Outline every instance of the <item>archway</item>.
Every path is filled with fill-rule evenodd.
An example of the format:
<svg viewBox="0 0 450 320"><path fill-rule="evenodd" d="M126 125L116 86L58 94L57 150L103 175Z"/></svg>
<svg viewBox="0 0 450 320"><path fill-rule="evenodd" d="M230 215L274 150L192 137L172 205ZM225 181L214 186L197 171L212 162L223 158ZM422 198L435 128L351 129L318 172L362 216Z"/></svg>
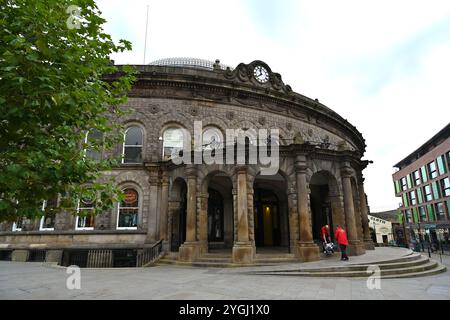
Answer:
<svg viewBox="0 0 450 320"><path fill-rule="evenodd" d="M289 251L289 231L287 199L287 185L286 180L279 172L278 174L269 176L258 175L255 179L253 189L254 187L254 225L255 243L257 250L267 251L267 248L274 248L278 251Z"/></svg>
<svg viewBox="0 0 450 320"><path fill-rule="evenodd" d="M233 245L234 234L233 215L233 197L232 193L233 185L230 177L225 172L217 171L208 175L204 181L202 188L204 193L207 192L208 198L205 210L207 215L206 224L204 227L206 234L206 239L208 243L208 251L231 249Z"/></svg>
<svg viewBox="0 0 450 320"><path fill-rule="evenodd" d="M310 203L312 219L312 223L313 239L318 242L322 243L322 239L320 237L321 228L325 225L329 226L331 240L334 240L334 233L333 231L337 225L343 225L343 213L340 201L339 192L336 179L329 171L320 171L313 174L310 181Z"/></svg>
<svg viewBox="0 0 450 320"><path fill-rule="evenodd" d="M177 252L180 246L185 242L186 238L186 226L187 192L187 185L185 181L181 178L177 178L171 185L169 206L171 223L170 224L170 230L171 235L170 240L170 250L173 252Z"/></svg>

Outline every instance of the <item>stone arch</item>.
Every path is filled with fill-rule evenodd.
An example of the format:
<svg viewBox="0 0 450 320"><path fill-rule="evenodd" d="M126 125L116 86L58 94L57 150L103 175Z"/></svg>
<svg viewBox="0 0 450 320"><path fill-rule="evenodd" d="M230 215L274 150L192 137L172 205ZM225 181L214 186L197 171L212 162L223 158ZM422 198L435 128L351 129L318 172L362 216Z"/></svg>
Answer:
<svg viewBox="0 0 450 320"><path fill-rule="evenodd" d="M251 170L249 177L252 192L249 198L249 206L252 214L250 220L253 224L254 239L256 247L273 246L281 247L288 251L292 248L290 235L291 231L288 202L288 186L289 176L281 169L274 175L261 175L261 169L255 166Z"/></svg>
<svg viewBox="0 0 450 320"><path fill-rule="evenodd" d="M313 233L313 237L316 241L321 242L320 233L320 228L326 224L329 225L330 231L330 238L333 239L333 231L337 225L344 225L345 219L341 195L338 180L332 172L328 170L318 170L313 173L309 180L309 191L310 195L309 199L309 203L311 214Z"/></svg>
<svg viewBox="0 0 450 320"><path fill-rule="evenodd" d="M168 216L168 226L169 244L170 250L176 252L186 239L187 226L186 221L187 217L186 213L187 207L187 182L184 177L177 176L170 182L169 191Z"/></svg>

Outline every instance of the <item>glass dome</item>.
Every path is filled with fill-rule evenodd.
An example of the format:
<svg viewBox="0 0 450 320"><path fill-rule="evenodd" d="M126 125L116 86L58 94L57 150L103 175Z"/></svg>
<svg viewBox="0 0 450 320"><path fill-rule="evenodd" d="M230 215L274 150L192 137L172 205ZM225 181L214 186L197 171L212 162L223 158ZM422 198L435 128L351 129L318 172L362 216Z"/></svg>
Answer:
<svg viewBox="0 0 450 320"><path fill-rule="evenodd" d="M208 60L196 58L178 57L174 58L166 58L153 61L149 63L149 65L164 66L186 67L197 68L195 69L214 70L214 64L217 63L223 71L229 66L220 63L219 59L215 62Z"/></svg>

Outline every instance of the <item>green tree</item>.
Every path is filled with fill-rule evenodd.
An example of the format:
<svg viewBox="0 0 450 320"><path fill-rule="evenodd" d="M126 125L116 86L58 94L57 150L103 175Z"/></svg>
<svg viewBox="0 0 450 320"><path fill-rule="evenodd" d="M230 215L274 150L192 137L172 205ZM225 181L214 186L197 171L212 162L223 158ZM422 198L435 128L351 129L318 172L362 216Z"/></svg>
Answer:
<svg viewBox="0 0 450 320"><path fill-rule="evenodd" d="M91 150L109 149L122 139L120 127L113 121L123 113L117 106L125 101L134 79L134 71L128 67L119 68L110 62L111 54L131 49L131 43L121 40L116 43L103 30L104 19L100 17L101 13L93 0L3 0L0 4L0 220L12 220L18 217L33 217L41 215L42 201L62 194L61 208L47 208L51 213L60 210L74 210L78 198L96 198L96 213L109 208L123 196L110 180L101 180L101 172L111 168L118 159L92 160L86 156L86 148ZM103 139L94 139L85 143L86 134L91 129L103 135Z"/></svg>

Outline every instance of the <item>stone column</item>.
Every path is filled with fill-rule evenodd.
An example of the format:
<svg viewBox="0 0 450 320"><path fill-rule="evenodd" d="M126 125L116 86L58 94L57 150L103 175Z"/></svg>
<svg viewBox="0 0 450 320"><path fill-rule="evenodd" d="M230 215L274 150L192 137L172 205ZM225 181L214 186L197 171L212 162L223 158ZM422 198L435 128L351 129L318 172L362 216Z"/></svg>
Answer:
<svg viewBox="0 0 450 320"><path fill-rule="evenodd" d="M306 155L297 155L295 163L297 195L297 206L299 225L299 240L295 254L302 262L320 260L320 249L313 241L311 219L309 207L308 190L306 176L307 164Z"/></svg>
<svg viewBox="0 0 450 320"><path fill-rule="evenodd" d="M150 196L150 201L148 214L147 221L147 232L146 243L155 243L157 240L157 236L156 232L157 228L157 210L158 194L159 172L159 166L152 165L148 167L149 172Z"/></svg>
<svg viewBox="0 0 450 320"><path fill-rule="evenodd" d="M199 221L199 232L200 252L203 253L207 253L208 251L208 200L209 196L208 193L201 193L198 197L198 203L200 204Z"/></svg>
<svg viewBox="0 0 450 320"><path fill-rule="evenodd" d="M347 251L349 255L359 255L364 253L364 249L362 243L358 240L357 233L355 217L355 213L352 188L351 183L351 177L352 171L348 163L345 163L341 169L341 174L343 187L344 199L344 206L346 226L346 230L349 243Z"/></svg>
<svg viewBox="0 0 450 320"><path fill-rule="evenodd" d="M160 238L163 242L163 250L168 251L169 244L168 225L168 212L169 184L169 180L166 172L164 172L162 178L161 189L161 193L160 216Z"/></svg>
<svg viewBox="0 0 450 320"><path fill-rule="evenodd" d="M198 257L199 253L199 244L197 240L197 181L197 170L195 165L188 165L185 170L187 178L187 202L186 241L180 246L179 253L179 260L184 261L194 261Z"/></svg>
<svg viewBox="0 0 450 320"><path fill-rule="evenodd" d="M232 258L234 263L251 263L253 260L254 252L254 248L251 243L249 235L249 225L248 218L249 214L248 209L247 172L247 168L243 166L236 168L237 180L237 233L236 231L237 237L235 240L232 252Z"/></svg>
<svg viewBox="0 0 450 320"><path fill-rule="evenodd" d="M360 201L360 208L362 221L363 235L364 244L366 249L369 250L373 250L375 249L374 244L370 235L369 223L368 216L368 209L365 191L364 190L364 178L360 177L358 184L358 188Z"/></svg>

